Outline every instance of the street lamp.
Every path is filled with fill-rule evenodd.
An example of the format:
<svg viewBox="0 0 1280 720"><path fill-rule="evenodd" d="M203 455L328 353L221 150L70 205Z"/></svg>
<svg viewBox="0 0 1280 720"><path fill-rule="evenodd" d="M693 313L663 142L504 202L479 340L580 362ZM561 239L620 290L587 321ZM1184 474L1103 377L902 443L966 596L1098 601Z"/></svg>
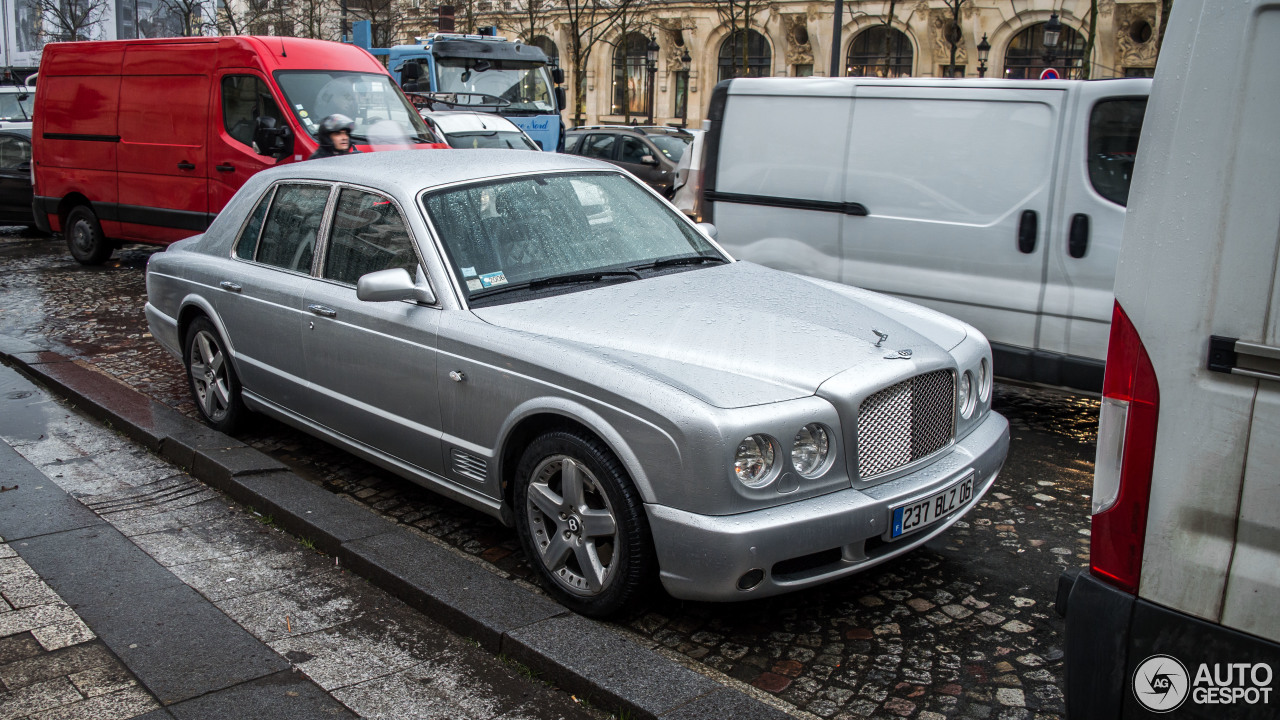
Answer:
<svg viewBox="0 0 1280 720"><path fill-rule="evenodd" d="M647 100L648 114L648 125L654 125L654 112L655 78L657 70L657 61L660 48L655 38L650 38L649 42L646 49L646 55L648 79L648 96Z"/></svg>
<svg viewBox="0 0 1280 720"><path fill-rule="evenodd" d="M984 78L987 67L987 62L991 46L987 39L985 32L982 39L976 47L979 62L978 73L980 78Z"/></svg>
<svg viewBox="0 0 1280 720"><path fill-rule="evenodd" d="M1044 58L1046 65L1051 65L1056 58L1056 49L1058 46L1063 26L1056 12L1051 14L1049 21L1046 24L1043 31L1043 42L1046 52Z"/></svg>

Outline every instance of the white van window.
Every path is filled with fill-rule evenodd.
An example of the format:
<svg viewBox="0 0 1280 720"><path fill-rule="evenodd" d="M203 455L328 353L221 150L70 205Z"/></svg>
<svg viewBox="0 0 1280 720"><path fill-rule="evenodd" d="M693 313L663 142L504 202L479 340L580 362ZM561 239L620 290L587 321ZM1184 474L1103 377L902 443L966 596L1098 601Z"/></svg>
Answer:
<svg viewBox="0 0 1280 720"><path fill-rule="evenodd" d="M1090 181L1095 190L1107 200L1125 206L1127 201L1142 123L1147 103L1146 98L1125 98L1099 102L1093 108L1090 118L1087 162Z"/></svg>
<svg viewBox="0 0 1280 720"><path fill-rule="evenodd" d="M1031 102L859 98L855 104L845 198L862 204L872 215L971 224L989 224L1020 208L1048 182L1056 137L1053 131L1054 114L1048 105ZM902 143L888 140L906 138Z"/></svg>
<svg viewBox="0 0 1280 720"><path fill-rule="evenodd" d="M720 155L716 191L781 198L796 198L840 202L845 154L849 134L850 98L752 96L731 96L728 102L732 110L726 113L720 146L749 149L744 152ZM775 141L779 133L792 134L802 132L803 142Z"/></svg>

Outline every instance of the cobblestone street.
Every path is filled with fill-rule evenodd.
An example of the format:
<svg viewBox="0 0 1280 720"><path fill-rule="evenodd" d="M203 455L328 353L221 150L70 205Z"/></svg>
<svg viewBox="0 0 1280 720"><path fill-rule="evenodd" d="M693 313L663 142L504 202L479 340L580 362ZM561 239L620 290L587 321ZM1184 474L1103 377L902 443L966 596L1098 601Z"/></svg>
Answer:
<svg viewBox="0 0 1280 720"><path fill-rule="evenodd" d="M997 383L994 407L1011 421L1012 443L1008 461L991 494L951 530L919 551L846 580L776 598L729 605L677 601L656 590L639 612L620 623L643 640L677 657L750 686L756 694L776 698L797 714L840 719L1059 718L1063 712L1061 622L1052 609L1057 577L1062 569L1084 565L1088 557L1088 513L1098 402L1092 397ZM181 365L149 337L143 312L145 263L156 249L129 245L101 268L82 267L70 258L61 239L27 235L19 228L0 228L0 333L46 343L194 418ZM517 583L533 580L514 533L493 519L431 493L322 442L264 418L238 438L266 452L319 485L357 499L391 519L418 528L497 567Z"/></svg>

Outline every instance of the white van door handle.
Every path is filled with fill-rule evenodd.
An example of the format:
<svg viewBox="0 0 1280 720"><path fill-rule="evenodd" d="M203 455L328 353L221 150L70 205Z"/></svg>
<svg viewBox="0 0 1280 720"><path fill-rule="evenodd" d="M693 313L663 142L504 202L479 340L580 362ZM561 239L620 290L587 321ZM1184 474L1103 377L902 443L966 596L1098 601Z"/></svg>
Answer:
<svg viewBox="0 0 1280 720"><path fill-rule="evenodd" d="M1021 215L1018 227L1018 247L1019 251L1025 254L1030 254L1035 251L1038 231L1038 216L1035 210L1025 210Z"/></svg>
<svg viewBox="0 0 1280 720"><path fill-rule="evenodd" d="M1234 338L1219 336L1211 336L1209 348L1207 367L1212 371L1280 382L1280 348L1244 341Z"/></svg>

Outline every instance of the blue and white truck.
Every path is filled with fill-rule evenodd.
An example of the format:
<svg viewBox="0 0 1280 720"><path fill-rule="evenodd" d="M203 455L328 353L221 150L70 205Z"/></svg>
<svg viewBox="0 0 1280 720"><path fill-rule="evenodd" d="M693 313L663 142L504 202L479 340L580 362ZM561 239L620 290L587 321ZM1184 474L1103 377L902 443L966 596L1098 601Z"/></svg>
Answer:
<svg viewBox="0 0 1280 720"><path fill-rule="evenodd" d="M376 56L386 57L389 71L411 100L439 109L466 110L496 113L513 122L545 150L554 152L563 150L565 129L560 113L565 107L564 74L538 47L489 35L433 33L418 43L373 49L369 21L353 23L353 43Z"/></svg>

